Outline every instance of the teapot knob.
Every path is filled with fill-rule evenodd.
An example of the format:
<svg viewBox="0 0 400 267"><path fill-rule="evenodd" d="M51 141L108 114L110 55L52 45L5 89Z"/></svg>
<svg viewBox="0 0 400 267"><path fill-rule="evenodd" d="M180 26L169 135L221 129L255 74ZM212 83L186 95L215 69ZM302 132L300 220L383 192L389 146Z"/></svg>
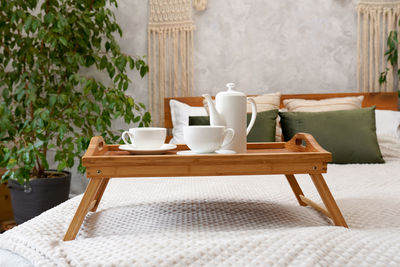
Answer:
<svg viewBox="0 0 400 267"><path fill-rule="evenodd" d="M235 83L228 83L227 82L226 87L228 87L228 91L232 90L235 86Z"/></svg>

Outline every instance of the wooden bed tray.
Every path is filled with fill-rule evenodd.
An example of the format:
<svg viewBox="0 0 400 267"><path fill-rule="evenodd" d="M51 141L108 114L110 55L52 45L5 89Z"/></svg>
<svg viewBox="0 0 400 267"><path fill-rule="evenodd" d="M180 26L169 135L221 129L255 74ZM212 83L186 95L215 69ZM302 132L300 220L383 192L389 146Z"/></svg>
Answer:
<svg viewBox="0 0 400 267"><path fill-rule="evenodd" d="M127 152L119 150L118 145L106 145L102 137L93 137L88 149L82 159L82 163L86 168L87 176L90 180L82 199L65 235L64 241L74 240L87 213L96 211L110 178L115 177L121 178L126 177L158 177L181 176L207 176L284 174L299 204L303 206L309 205L332 219L336 226L348 227L322 175L327 172L327 163L331 161L331 153L322 148L310 134L298 133L289 142L259 143L249 143L247 147L247 153L222 155L218 154L186 155L176 155L178 150L188 150L187 146L178 144L177 149L170 151L163 155L131 155ZM323 207L305 197L293 174L309 174L325 206Z"/></svg>

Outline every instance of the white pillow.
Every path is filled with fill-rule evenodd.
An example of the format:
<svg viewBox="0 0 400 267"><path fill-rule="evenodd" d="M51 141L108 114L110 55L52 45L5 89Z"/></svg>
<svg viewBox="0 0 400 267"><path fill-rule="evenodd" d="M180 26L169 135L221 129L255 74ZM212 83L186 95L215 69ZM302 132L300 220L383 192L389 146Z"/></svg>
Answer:
<svg viewBox="0 0 400 267"><path fill-rule="evenodd" d="M358 109L362 107L362 103L365 96L357 96L355 97L348 97L330 98L318 100L294 99L289 99L283 100L284 106L291 112L317 112L328 111L343 110Z"/></svg>
<svg viewBox="0 0 400 267"><path fill-rule="evenodd" d="M170 104L171 118L173 126L173 130L172 131L173 137L170 141L170 143L175 144L184 144L183 131L183 127L189 125L189 116L207 116L206 108L202 107L193 107L181 102L174 100L170 100Z"/></svg>
<svg viewBox="0 0 400 267"><path fill-rule="evenodd" d="M387 135L383 134L377 134L377 137L382 156L383 156L386 162L389 159L397 160L397 162L400 158L400 138Z"/></svg>
<svg viewBox="0 0 400 267"><path fill-rule="evenodd" d="M377 135L386 135L398 138L400 138L400 112L398 111L384 110L375 110L376 124L376 129Z"/></svg>

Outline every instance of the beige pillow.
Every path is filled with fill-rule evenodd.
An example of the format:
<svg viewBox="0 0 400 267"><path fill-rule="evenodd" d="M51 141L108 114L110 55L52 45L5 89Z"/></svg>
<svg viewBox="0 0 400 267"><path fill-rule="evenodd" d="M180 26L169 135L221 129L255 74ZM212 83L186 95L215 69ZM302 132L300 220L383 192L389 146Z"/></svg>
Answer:
<svg viewBox="0 0 400 267"><path fill-rule="evenodd" d="M365 96L358 96L354 97L350 97L330 98L319 100L294 99L287 99L282 101L286 109L291 112L317 112L328 111L345 110L358 109L362 107L362 102Z"/></svg>
<svg viewBox="0 0 400 267"><path fill-rule="evenodd" d="M279 109L280 103L280 98L281 94L279 92L275 93L264 94L252 97L255 101L256 102L257 112L261 112L269 110L278 109ZM278 115L276 122L276 128L275 141L281 141L281 130L279 122L279 117ZM247 103L247 112L250 113L252 112L250 103Z"/></svg>
<svg viewBox="0 0 400 267"><path fill-rule="evenodd" d="M282 95L278 92L279 93L275 93L265 94L257 96L251 97L255 100L257 108L257 112L261 112L269 110L278 109L279 109L280 103L280 95ZM251 104L247 102L247 112L250 113L251 111Z"/></svg>

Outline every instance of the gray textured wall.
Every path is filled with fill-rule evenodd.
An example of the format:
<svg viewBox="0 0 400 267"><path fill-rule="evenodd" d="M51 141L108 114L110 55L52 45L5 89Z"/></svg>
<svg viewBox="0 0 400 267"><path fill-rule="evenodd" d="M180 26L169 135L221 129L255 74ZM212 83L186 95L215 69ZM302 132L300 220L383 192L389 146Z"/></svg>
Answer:
<svg viewBox="0 0 400 267"><path fill-rule="evenodd" d="M356 35L357 25L355 8L357 0L281 0L277 1L267 0L208 0L208 9L203 12L193 11L193 17L197 28L195 32L195 95L210 91L214 94L223 88L226 83L232 81L237 83L239 88L248 93L256 93L280 91L284 93L343 92L356 90ZM146 41L147 11L147 0L124 0L119 2L119 9L115 12L124 32L124 36L121 40L122 49L131 54L143 55L147 53ZM135 76L134 84L128 93L136 96L138 100L147 103L147 78L141 80Z"/></svg>
<svg viewBox="0 0 400 267"><path fill-rule="evenodd" d="M195 84L197 93L210 90L214 93L228 81L237 82L240 88L249 93L256 93L280 91L286 93L349 91L356 90L356 22L355 1L335 0L297 0L293 1L283 0L278 1L258 0L239 0L223 1L209 0L209 6L208 10L195 16L195 20L197 27L196 38L195 69L196 79Z"/></svg>
<svg viewBox="0 0 400 267"><path fill-rule="evenodd" d="M214 94L223 88L227 82L236 82L239 89L251 94L279 91L283 93L315 93L356 91L356 14L355 10L356 0L228 0L209 0L208 9L203 12L194 12L194 21L197 28L195 32L195 95L207 92ZM147 0L121 0L116 15L124 33L120 43L123 51L132 55L145 55L147 51ZM147 104L147 77L141 80L136 73L132 73L133 84L127 93L134 96L137 100ZM84 179L77 175L73 179L72 192L78 193L83 191L85 184Z"/></svg>

